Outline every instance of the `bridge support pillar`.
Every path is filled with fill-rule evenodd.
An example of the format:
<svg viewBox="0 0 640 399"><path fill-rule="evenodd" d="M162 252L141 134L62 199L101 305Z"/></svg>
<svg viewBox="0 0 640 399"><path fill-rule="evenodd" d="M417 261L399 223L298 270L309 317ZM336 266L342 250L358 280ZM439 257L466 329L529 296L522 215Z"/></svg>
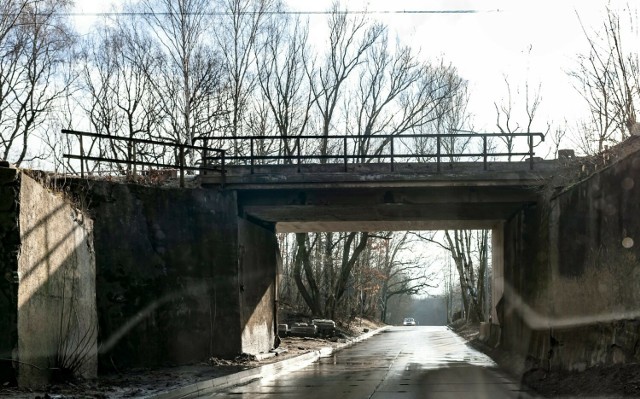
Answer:
<svg viewBox="0 0 640 399"><path fill-rule="evenodd" d="M497 311L498 303L502 297L504 292L504 223L500 222L492 229L492 297L491 316L494 324L500 324Z"/></svg>
<svg viewBox="0 0 640 399"><path fill-rule="evenodd" d="M262 227L244 219L238 217L238 275L241 333L241 349L243 353L257 354L262 352L266 352L274 346L275 334L275 309L277 286L277 274L278 244L274 230Z"/></svg>

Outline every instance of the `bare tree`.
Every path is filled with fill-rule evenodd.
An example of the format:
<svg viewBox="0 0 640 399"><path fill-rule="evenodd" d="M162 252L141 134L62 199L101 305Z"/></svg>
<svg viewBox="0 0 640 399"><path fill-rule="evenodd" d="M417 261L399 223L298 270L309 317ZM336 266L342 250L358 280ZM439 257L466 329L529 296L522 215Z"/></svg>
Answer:
<svg viewBox="0 0 640 399"><path fill-rule="evenodd" d="M505 144L508 155L508 161L511 161L512 155L515 149L515 133L533 133L532 128L541 102L540 85L532 91L527 80L524 85L524 114L526 117L522 126L519 121L520 119L517 109L521 100L520 87L515 87L515 93L512 92L512 88L507 76L503 77L506 88L506 99L499 104L494 101L494 105L496 112L496 126L503 136L499 137ZM544 134L546 135L550 129L550 125L548 122Z"/></svg>
<svg viewBox="0 0 640 399"><path fill-rule="evenodd" d="M551 136L551 141L553 146L551 150L553 154L554 159L557 158L561 143L562 143L568 132L567 123L566 118L563 123L554 127Z"/></svg>
<svg viewBox="0 0 640 399"><path fill-rule="evenodd" d="M301 233L296 233L296 238L297 248L294 262L293 275L297 288L313 315L323 315L320 289L316 280L317 279L312 267L312 258L310 253L312 249L317 241L318 235L315 236L316 239L311 242L309 234Z"/></svg>
<svg viewBox="0 0 640 399"><path fill-rule="evenodd" d="M297 249L293 273L296 284L306 304L314 315L334 318L350 283L353 269L357 262L360 255L365 249L367 245L369 234L365 233L341 233L336 235L337 239L333 239L333 233L312 235L315 239L311 240L309 234L301 233L296 233ZM322 272L316 272L313 267L314 262L321 266ZM313 247L317 249L315 260L311 255ZM322 251L325 257L318 256Z"/></svg>
<svg viewBox="0 0 640 399"><path fill-rule="evenodd" d="M158 102L168 123L163 128L165 136L171 138L175 143L192 144L197 136L210 135L212 127L220 117L219 95L221 87L221 68L218 55L211 44L213 32L212 9L208 0L142 0L140 5L144 21L156 39L158 47L162 53L161 68L153 80Z"/></svg>
<svg viewBox="0 0 640 399"><path fill-rule="evenodd" d="M588 53L578 55L578 66L568 74L574 79L574 86L583 97L589 108L590 116L580 127L587 129L576 139L586 153L602 152L607 144L615 144L636 133L638 127L637 110L640 105L640 63L637 49L634 45L637 41L637 20L633 13L626 13L629 19L627 25L614 10L607 8L606 17L601 29L590 32L583 26L583 30L589 46Z"/></svg>
<svg viewBox="0 0 640 399"><path fill-rule="evenodd" d="M363 66L353 106L355 112L354 127L348 130L355 136L356 145L355 152L361 158L360 162L369 162L375 159L367 156L380 156L389 146L390 138L375 140L375 135L400 136L404 133L422 130L433 124L442 126L446 125L445 117L454 115L453 108L461 105L466 109L466 99L463 94L466 84L450 65L419 62L409 47L401 46L392 51L388 48L388 42L386 31L366 52L368 62Z"/></svg>
<svg viewBox="0 0 640 399"><path fill-rule="evenodd" d="M81 59L82 65L78 104L83 110L91 126L92 131L130 139L137 138L152 138L157 132L161 123L161 110L157 107L158 97L152 77L159 73L161 56L152 39L136 27L136 21L129 19L119 19L108 25L99 27L88 37L83 46ZM157 161L162 157L163 149L121 140L114 139L102 142L103 148L98 148L98 155L130 161ZM128 164L125 166L117 165L121 172L130 174L135 171L136 167ZM89 146L89 151L97 144L94 140ZM86 170L92 169L88 164Z"/></svg>
<svg viewBox="0 0 640 399"><path fill-rule="evenodd" d="M267 13L273 5L271 0L219 0L218 5L219 14L223 17L216 23L214 36L220 50L222 60L221 65L223 76L222 106L224 111L221 115L224 121L222 127L226 133L235 138L244 135L243 130L249 107L256 83L256 48L259 36L265 26ZM239 141L232 141L235 154L241 154L244 149L239 147Z"/></svg>
<svg viewBox="0 0 640 399"><path fill-rule="evenodd" d="M260 49L260 53L256 58L258 74L258 81L263 99L270 109L275 125L277 133L282 139L282 146L276 149L280 155L291 156L296 153L301 143L294 138L301 135L307 130L313 99L305 71L307 67L307 48L308 26L302 24L299 19L292 20L286 14L280 18L272 19L264 43Z"/></svg>
<svg viewBox="0 0 640 399"><path fill-rule="evenodd" d="M340 8L339 3L334 3L329 18L329 49L318 71L308 70L307 72L311 81L311 87L320 117L321 123L321 135L326 138L320 143L319 154L325 155L329 154L328 144L328 137L336 122L337 107L342 100L347 84L348 79L365 60L367 51L384 35L385 29L382 25L375 23L369 24L364 15L353 18Z"/></svg>
<svg viewBox="0 0 640 399"><path fill-rule="evenodd" d="M410 232L405 232L401 234L388 234L385 244L382 249L381 263L379 268L381 280L379 296L380 308L380 317L381 321L386 322L387 317L388 303L393 297L403 295L413 295L422 294L426 288L435 287L433 281L435 277L429 269L430 262L420 256L414 256L413 259L402 259L400 255L412 241Z"/></svg>
<svg viewBox="0 0 640 399"><path fill-rule="evenodd" d="M485 282L488 260L488 230L477 231L475 235L469 230L455 230L452 235L449 231L445 231L445 236L447 243L444 247L449 250L456 266L459 275L462 298L465 311L468 320L476 322L484 320L484 306ZM478 267L474 267L474 260L478 261ZM472 256L475 249L477 257Z"/></svg>
<svg viewBox="0 0 640 399"><path fill-rule="evenodd" d="M37 158L39 150L29 151L31 136L52 110L57 100L61 98L65 90L65 80L56 80L60 68L67 59L64 55L73 44L74 38L63 13L70 7L70 2L65 0L5 0L0 3L0 158L8 159L17 164Z"/></svg>
<svg viewBox="0 0 640 399"><path fill-rule="evenodd" d="M439 240L435 239L435 235L414 234L424 240L436 244L450 253L456 267L459 281L462 302L467 320L475 322L483 321L485 316L486 281L489 261L489 235L488 230L458 230L450 231L446 230L444 234L444 243Z"/></svg>

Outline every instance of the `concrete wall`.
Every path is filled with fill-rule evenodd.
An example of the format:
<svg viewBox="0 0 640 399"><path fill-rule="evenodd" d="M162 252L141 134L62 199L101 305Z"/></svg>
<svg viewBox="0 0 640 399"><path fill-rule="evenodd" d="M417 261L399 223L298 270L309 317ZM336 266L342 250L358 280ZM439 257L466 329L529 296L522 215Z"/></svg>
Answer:
<svg viewBox="0 0 640 399"><path fill-rule="evenodd" d="M0 266L3 278L0 282L0 349L3 358L19 356L21 361L19 380L23 386L39 386L48 382L57 365L56 354L73 352L78 348L92 356L81 371L87 377L95 376L97 343L101 342L98 362L102 368L182 364L205 361L211 356L234 356L242 352L255 353L267 351L274 346L277 257L277 242L273 229L262 227L238 217L236 193L197 189L167 189L103 182L71 181L69 188L76 203L87 209L91 219L75 209L61 196L50 192L32 179L13 170L0 169L0 247ZM15 364L7 361L0 363L2 383L15 379Z"/></svg>
<svg viewBox="0 0 640 399"><path fill-rule="evenodd" d="M598 364L640 362L640 177L640 154L636 152L554 197L541 201L539 207L529 207L513 217L505 226L505 296L507 300L503 310L507 324L503 326L503 344L527 354L541 366L562 369L582 369Z"/></svg>
<svg viewBox="0 0 640 399"><path fill-rule="evenodd" d="M12 359L17 347L18 335L17 327L18 307L18 280L17 276L18 264L17 254L19 250L20 238L18 220L19 210L18 206L19 184L18 174L16 169L0 167L0 359ZM15 383L16 377L16 371L10 360L0 360L0 385L7 382Z"/></svg>
<svg viewBox="0 0 640 399"><path fill-rule="evenodd" d="M276 281L278 244L276 236L273 230L266 229L239 217L238 221L239 247L239 270L238 277L240 289L240 302L242 337L242 352L254 354L267 351L274 346L275 334L274 318L276 302Z"/></svg>
<svg viewBox="0 0 640 399"><path fill-rule="evenodd" d="M543 353L546 348L533 348L540 343L536 334L546 329L546 325L539 326L538 315L547 315L549 304L548 298L540 292L549 284L549 265L544 255L548 253L548 230L542 222L545 211L542 198L538 206L528 206L510 219L504 226L504 268L503 295L497 306L497 314L501 330L501 344L508 349L524 355Z"/></svg>
<svg viewBox="0 0 640 399"><path fill-rule="evenodd" d="M94 226L97 272L97 291L101 344L100 369L118 368L180 364L205 361L211 356L231 356L242 352L242 331L247 322L240 317L240 283L238 275L238 225L235 193L196 189L174 189L100 182L90 182L74 186L73 191L86 202L94 219Z"/></svg>
<svg viewBox="0 0 640 399"><path fill-rule="evenodd" d="M18 255L18 317L17 321L19 370L18 381L20 386L37 387L45 385L58 375L61 379L77 373L87 378L95 377L97 372L97 320L95 294L95 263L92 245L92 221L74 207L62 195L53 193L23 173L20 177L19 216L20 247Z"/></svg>

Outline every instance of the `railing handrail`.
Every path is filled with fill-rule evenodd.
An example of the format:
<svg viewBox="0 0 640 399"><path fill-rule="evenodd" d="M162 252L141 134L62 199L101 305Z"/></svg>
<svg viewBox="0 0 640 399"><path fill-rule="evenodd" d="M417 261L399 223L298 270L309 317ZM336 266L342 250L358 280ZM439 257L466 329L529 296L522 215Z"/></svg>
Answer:
<svg viewBox="0 0 640 399"><path fill-rule="evenodd" d="M197 138L200 140L204 139L211 140L231 140L235 141L246 140L284 140L311 139L351 139L356 140L365 138L370 139L399 138L397 139L410 138L439 138L478 137L540 137L544 142L545 134L540 132L532 132L528 133L524 132L508 133L481 133L464 132L460 133L444 133L440 134L436 133L420 134L384 134L362 135L302 135L286 136L276 135L270 136L262 135L240 136L225 136L219 137Z"/></svg>
<svg viewBox="0 0 640 399"><path fill-rule="evenodd" d="M64 153L63 157L69 159L80 159L81 177L84 178L84 165L83 161L90 161L123 164L135 166L151 166L165 168L176 167L180 172L180 186L184 188L184 174L185 170L195 170L216 171L220 170L223 176L225 172L224 168L226 151L223 149L211 148L206 145L206 138L204 146L199 146L166 140L153 140L133 137L117 136L109 134L81 131L66 129L62 129L62 133L75 135L80 138L80 155ZM175 164L170 164L162 162L155 162L141 161L133 159L123 159L100 156L85 155L82 143L82 137L122 141L128 144L147 144L165 147L171 147L179 152ZM185 154L187 150L203 151L199 166L191 166L185 165ZM206 164L206 160L210 158L208 154L210 151L218 154L217 159L221 159L221 167L211 167Z"/></svg>
<svg viewBox="0 0 640 399"><path fill-rule="evenodd" d="M154 140L131 137L119 136L111 135L107 134L72 130L66 129L62 129L62 134L72 134L86 137L103 138L113 140L117 140L137 143L168 146L181 147L189 149L218 152L220 154L225 154L226 150L223 149L213 148L202 146L196 146L182 143L168 140ZM201 140L204 138L198 138Z"/></svg>
<svg viewBox="0 0 640 399"><path fill-rule="evenodd" d="M437 170L441 171L441 159L456 157L482 157L484 171L488 168L489 157L506 157L521 156L529 156L530 169L534 168L534 148L533 139L538 136L543 142L546 136L540 132L488 133L479 133L468 131L458 131L454 133L400 134L348 135L310 135L288 136L246 136L211 138L213 140L249 141L249 155L241 155L237 154L225 156L226 161L250 161L251 173L254 173L255 161L262 160L297 161L299 173L302 160L315 159L321 160L330 159L342 160L346 172L348 160L358 159L362 160L371 159L389 158L392 172L394 168L394 160L401 158L436 158ZM410 139L413 138L436 139L436 153L394 154L394 140ZM442 138L475 138L482 139L483 143L482 153L458 153L442 152ZM301 143L307 140L342 140L343 144L342 154L301 154ZM497 138L510 139L517 137L527 137L528 152L515 152L511 151L490 153L488 143L489 138ZM294 142L296 154L281 154L259 155L255 153L255 141L267 141ZM387 140L382 144L390 149L387 153L380 152L372 154L348 154L348 141L364 140ZM220 159L220 157L209 156L203 162Z"/></svg>
<svg viewBox="0 0 640 399"><path fill-rule="evenodd" d="M245 155L225 156L226 160L285 160L308 159L365 159L390 158L392 154L385 154L341 155L343 154L331 155L318 154L314 155L253 155ZM439 155L440 158L465 157L481 157L485 155L484 153L448 153ZM436 158L437 154L393 154L393 158ZM531 154L528 152L512 152L510 153L493 153L487 154L493 156L526 156ZM208 156L207 160L217 160L221 157L213 156Z"/></svg>
<svg viewBox="0 0 640 399"><path fill-rule="evenodd" d="M436 158L437 170L441 170L441 160L449 158L472 157L482 158L484 169L487 170L489 157L502 157L529 156L530 168L534 167L534 138L538 137L543 142L546 136L540 132L488 133L478 133L464 130L453 133L399 134L346 135L305 135L283 136L279 135L267 136L262 135L213 137L195 137L193 141L203 141L205 145L199 146L166 140L156 140L63 129L63 134L72 134L80 137L88 137L170 147L179 150L179 155L175 167L180 170L182 186L184 182L184 170L218 170L225 176L225 164L229 161L249 161L253 174L256 161L266 160L287 161L297 161L298 173L303 160L321 160L334 159L342 161L346 172L349 160L389 159L392 172L394 168L394 162L399 159L416 158ZM473 138L482 139L483 143L481 152L460 153L448 153L442 151L444 144L441 140L447 138ZM395 153L395 140L416 139L436 139L435 153ZM301 152L301 144L308 140L342 140L342 153L332 154L310 154ZM151 166L168 167L167 163L140 161L133 159L122 160L117 158L97 157L85 154L80 140L80 155L63 154L64 158L81 159L81 174L84 178L84 167L83 160ZM505 140L518 137L527 137L528 148L526 152L513 152L508 142L508 152L498 152L490 153L488 145L490 138L501 138ZM294 142L296 146L287 154L258 155L255 150L255 141L266 141ZM228 155L228 151L221 148L211 148L206 144L211 141L245 141L249 143L249 155L240 154ZM356 142L359 140L385 140L375 153L348 154L349 142ZM188 150L202 151L200 167L185 165L185 152ZM210 167L210 161L220 161L220 167ZM383 148L388 148L387 152L382 152Z"/></svg>

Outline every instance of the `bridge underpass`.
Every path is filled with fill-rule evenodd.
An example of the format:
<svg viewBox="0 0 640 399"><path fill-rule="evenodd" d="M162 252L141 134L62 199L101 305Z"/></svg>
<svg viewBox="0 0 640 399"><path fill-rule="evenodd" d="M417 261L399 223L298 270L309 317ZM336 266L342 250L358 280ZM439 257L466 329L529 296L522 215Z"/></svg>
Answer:
<svg viewBox="0 0 640 399"><path fill-rule="evenodd" d="M640 256L637 215L640 209L636 179L640 156L636 140L619 147L614 158L603 158L604 166L594 165L595 171L589 171L583 164L559 161L542 161L505 164L493 163L487 168L477 164L453 164L439 170L434 164L413 165L389 164L355 165L229 166L226 176L201 176L203 185L212 185L236 192L239 216L273 231L292 232L475 229L490 229L492 233L492 313L494 323L500 323L502 334L498 341L502 348L532 359L535 367L571 370L615 362L631 362L639 358L638 305L637 284L630 283L628 276L637 276L637 260ZM572 184L566 188L559 183L563 180ZM630 334L627 342L620 334Z"/></svg>
<svg viewBox="0 0 640 399"><path fill-rule="evenodd" d="M534 206L540 198L541 189L558 170L558 161L538 161L532 170L530 162L493 164L489 171L476 164L448 164L445 171L436 172L434 164L396 164L391 172L389 164L347 165L352 169L345 172L342 165L308 165L302 170L298 167L275 165L252 166L228 166L226 176L206 175L200 176L203 186L219 188L236 193L239 217L251 223L279 233L408 231L466 229L485 229L491 231L492 249L492 321L499 322L496 306L503 294L504 223L525 208Z"/></svg>
<svg viewBox="0 0 640 399"><path fill-rule="evenodd" d="M640 199L634 177L640 164L637 151L633 148L610 165L566 190L545 186L552 176L563 172L562 162L532 160L507 163L491 161L471 163L356 163L269 165L226 165L222 174L208 170L197 178L203 188L186 189L154 187L110 181L67 181L71 191L86 199L93 222L96 274L96 296L101 344L110 343L98 357L107 368L112 361L119 365L148 366L168 361L178 364L200 360L204 354L226 355L266 351L273 345L276 299L277 243L275 232L378 230L414 230L456 228L490 228L493 232L494 300L503 289L499 282L504 280L505 304L493 319L510 328L506 335L504 328L500 345L564 369L618 360L633 361L638 334L633 333L638 306L637 287L632 284L639 254L638 219ZM504 279L500 279L499 265L503 265ZM636 338L621 342L616 336Z"/></svg>
<svg viewBox="0 0 640 399"><path fill-rule="evenodd" d="M266 165L258 167L228 166L226 176L210 175L200 176L203 186L219 186L224 185L224 189L237 192L240 215L254 221L275 225L278 232L377 231L463 229L490 229L512 216L525 205L535 203L538 199L540 189L558 169L558 161L538 161L532 170L528 162L514 163L493 163L491 170L484 170L476 163L447 165L448 170L435 173L435 164L394 164L394 172L389 172L390 165L384 164L349 165L353 170L345 172L337 165L307 165L304 171L282 165Z"/></svg>
<svg viewBox="0 0 640 399"><path fill-rule="evenodd" d="M195 181L202 188L184 189L121 183L111 180L82 180L70 181L70 191L85 199L93 219L96 272L96 299L100 323L101 367L110 368L112 363L136 366L150 366L169 361L178 364L201 360L202 355L229 356L239 353L257 353L269 350L274 345L276 326L278 251L275 232L415 230L451 228L492 228L495 249L501 248L501 223L535 202L538 189L557 168L557 162L534 159L534 134L513 135L528 140L527 152L492 152L489 143L497 134L464 134L389 136L376 138L383 147L374 155L356 155L354 137L344 136L313 138L250 137L236 147L252 150L249 155L228 154L225 150L208 150L206 143L202 147L177 144L165 153L185 154L189 150L193 160L200 154L198 166L187 167L180 159L173 160L181 175L181 185L186 181L185 171L200 169ZM85 162L125 163L135 174L135 166L169 166L171 161L115 159L82 152L67 157ZM445 154L443 141L465 137L479 141L480 153ZM330 155L300 152L303 139L313 144L320 140L338 140L337 150ZM67 133L93 140L128 140L131 145L168 145L172 144L78 132ZM276 150L294 142L297 153L284 151L276 155L254 153L258 143L273 140ZM415 140L429 140L435 145L425 153L397 153ZM496 250L493 263L499 263L501 254ZM503 162L512 157L522 162Z"/></svg>

